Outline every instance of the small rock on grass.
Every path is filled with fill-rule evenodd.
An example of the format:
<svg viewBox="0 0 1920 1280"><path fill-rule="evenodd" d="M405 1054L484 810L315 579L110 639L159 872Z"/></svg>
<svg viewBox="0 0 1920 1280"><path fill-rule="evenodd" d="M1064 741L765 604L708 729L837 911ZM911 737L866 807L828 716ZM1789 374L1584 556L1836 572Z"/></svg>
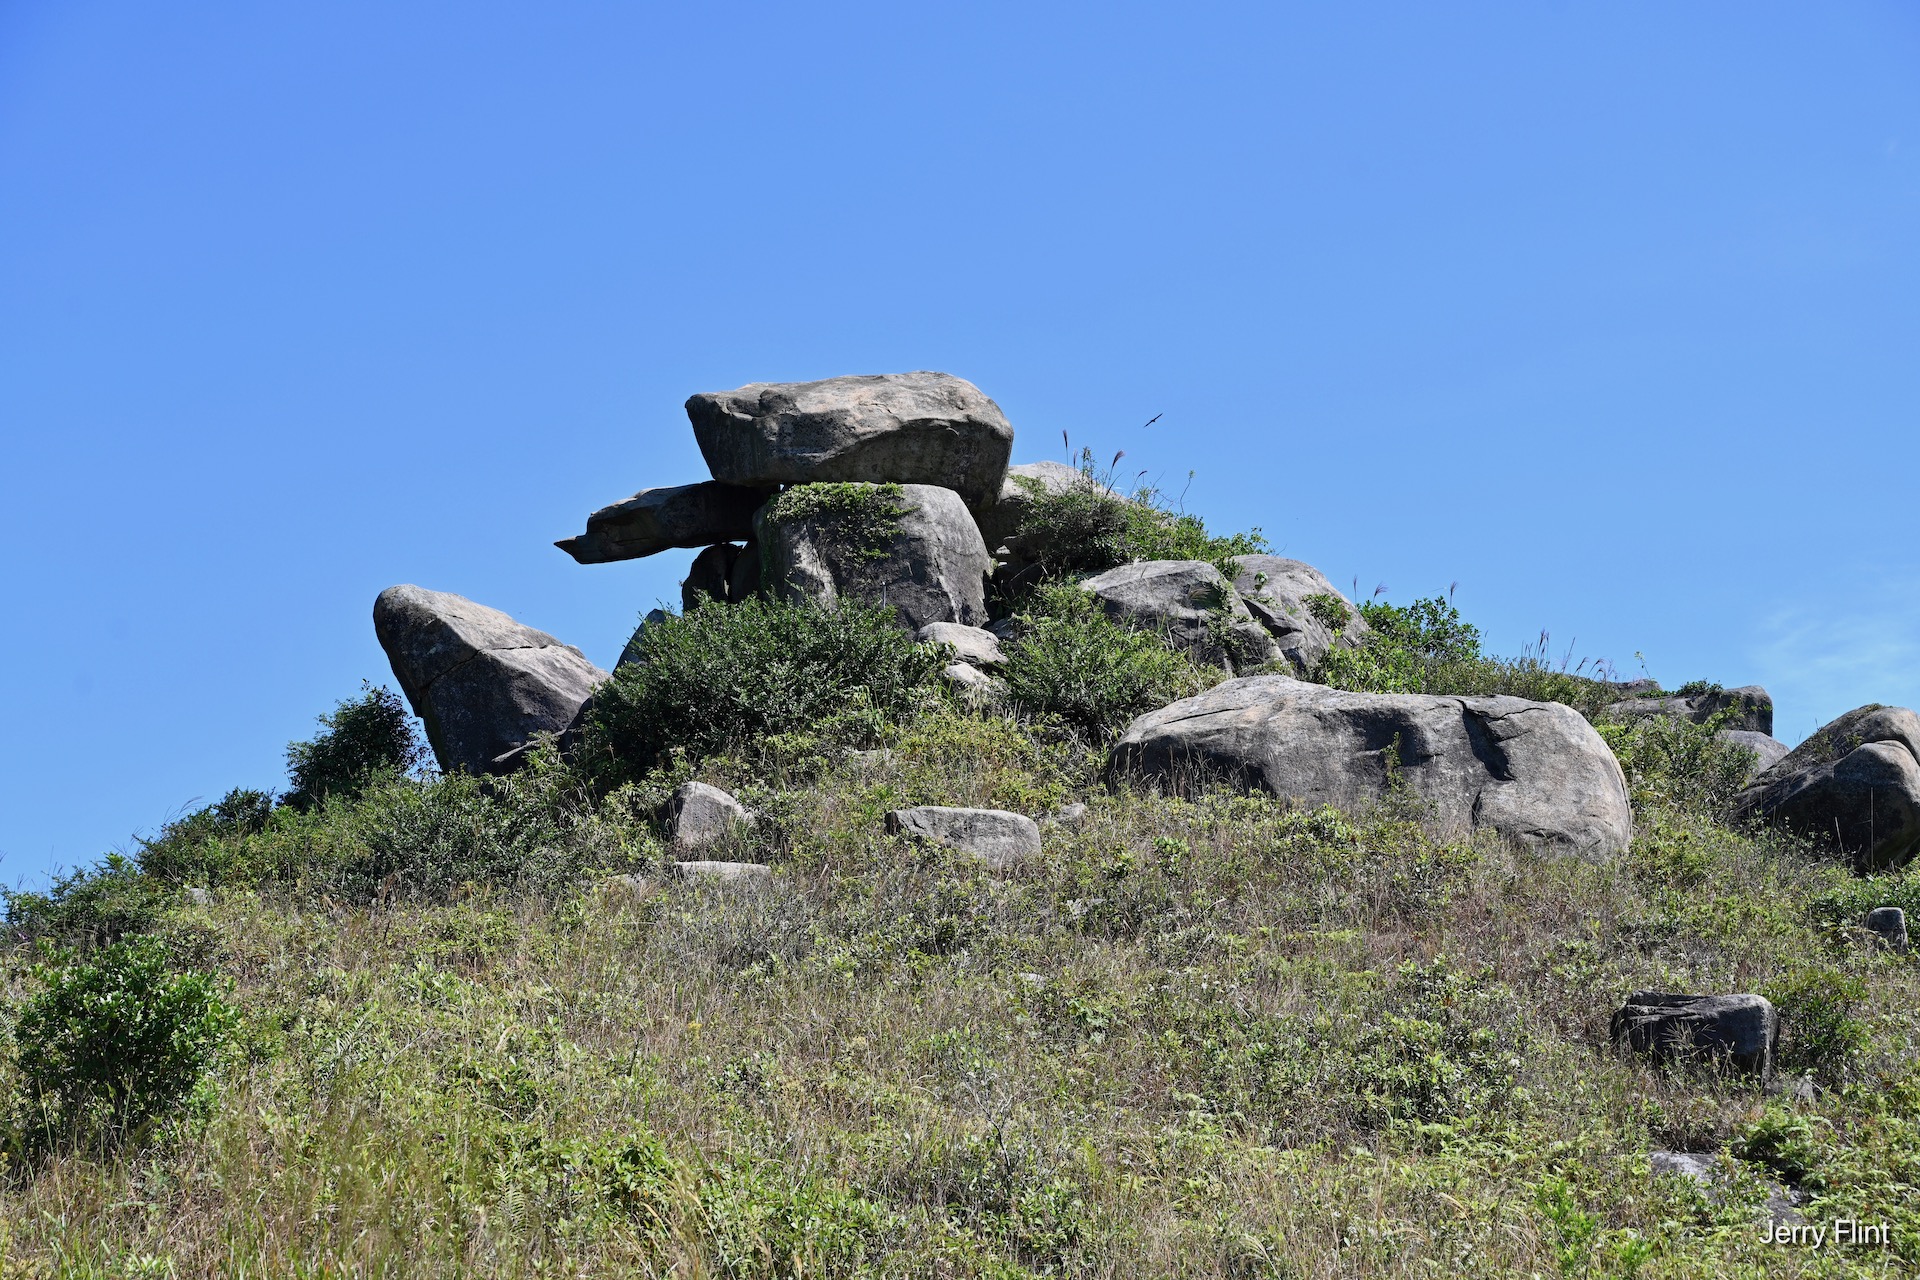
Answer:
<svg viewBox="0 0 1920 1280"><path fill-rule="evenodd" d="M754 815L734 797L719 787L691 780L677 788L669 803L667 825L671 841L676 849L685 850L705 849L752 825Z"/></svg>
<svg viewBox="0 0 1920 1280"><path fill-rule="evenodd" d="M887 813L885 820L888 833L905 834L974 855L994 865L1003 866L1037 855L1041 848L1039 827L1031 819L1016 813L989 809L922 806Z"/></svg>
<svg viewBox="0 0 1920 1280"><path fill-rule="evenodd" d="M694 860L673 863L674 873L683 880L706 880L729 883L761 882L770 880L773 873L771 867L761 864L739 862Z"/></svg>

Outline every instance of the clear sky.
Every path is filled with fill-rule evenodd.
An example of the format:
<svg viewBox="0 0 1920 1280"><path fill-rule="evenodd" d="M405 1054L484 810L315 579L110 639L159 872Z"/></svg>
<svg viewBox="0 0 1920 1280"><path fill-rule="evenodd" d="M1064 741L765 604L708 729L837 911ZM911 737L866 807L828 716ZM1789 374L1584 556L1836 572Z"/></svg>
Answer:
<svg viewBox="0 0 1920 1280"><path fill-rule="evenodd" d="M1858 2L1183 4L131 3L7 0L0 4L0 560L7 677L0 689L0 878L16 883L88 861L234 785L281 786L283 746L364 678L391 679L369 622L375 593L400 581L472 596L612 662L641 610L676 593L689 553L583 568L549 544L634 489L705 476L680 406L689 393L763 381L933 368L973 379L1015 423L1017 461L1062 456L1061 432L1161 479L1218 529L1260 525L1277 549L1397 601L1446 590L1506 653L1537 637L1663 680L1766 684L1788 741L1863 701L1920 704L1920 559L1914 517L1920 399L1920 5Z"/></svg>

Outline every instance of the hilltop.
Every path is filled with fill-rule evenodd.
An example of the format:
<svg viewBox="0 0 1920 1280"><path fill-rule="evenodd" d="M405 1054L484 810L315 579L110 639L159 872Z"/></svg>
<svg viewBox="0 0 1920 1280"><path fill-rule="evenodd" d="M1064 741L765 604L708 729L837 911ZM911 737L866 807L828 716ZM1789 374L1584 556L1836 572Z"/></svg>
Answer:
<svg viewBox="0 0 1920 1280"><path fill-rule="evenodd" d="M942 373L746 386L686 403L711 478L644 490L595 512L559 547L580 565L692 551L680 610L649 613L611 673L526 620L420 585L381 592L373 617L401 694L369 685L290 747L287 793L234 792L94 869L8 901L0 1274L909 1276L1902 1275L1920 1265L1920 980L1904 917L1920 907L1920 719L1902 708L1861 707L1788 752L1763 689L1618 681L1610 670L1493 654L1448 599L1350 600L1314 568L1121 484L1095 459L1011 467L1013 426L978 387ZM1870 1230L1817 1248L1774 1241L1842 1218Z"/></svg>

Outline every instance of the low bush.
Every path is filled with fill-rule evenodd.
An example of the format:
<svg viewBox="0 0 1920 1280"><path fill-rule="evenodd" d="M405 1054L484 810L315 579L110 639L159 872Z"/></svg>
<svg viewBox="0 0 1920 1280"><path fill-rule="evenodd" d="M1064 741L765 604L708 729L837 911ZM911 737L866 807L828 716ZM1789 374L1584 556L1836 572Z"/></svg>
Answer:
<svg viewBox="0 0 1920 1280"><path fill-rule="evenodd" d="M1089 451L1081 451L1082 482L1053 493L1034 483L1033 500L1014 538L1045 577L1097 573L1136 560L1206 560L1233 577L1236 557L1264 552L1269 546L1258 530L1227 535L1210 534L1200 517L1170 509L1162 493L1150 486L1139 487L1128 497L1114 487L1111 468L1098 470Z"/></svg>
<svg viewBox="0 0 1920 1280"><path fill-rule="evenodd" d="M42 942L61 947L83 949L108 946L154 927L163 906L161 891L130 859L114 853L93 868L55 877L45 893L3 890L8 938L16 944Z"/></svg>
<svg viewBox="0 0 1920 1280"><path fill-rule="evenodd" d="M1069 583L1044 588L1031 600L1021 636L1006 647L1007 659L1001 671L1011 703L1026 714L1058 722L1090 742L1102 742L1116 735L1133 717L1199 691L1218 679L1218 673L1202 670L1155 635L1127 628L1108 618L1090 594Z"/></svg>
<svg viewBox="0 0 1920 1280"><path fill-rule="evenodd" d="M423 763L427 753L408 711L394 691L364 683L361 697L341 701L332 713L318 717L323 731L313 739L290 743L285 754L292 788L285 802L297 808L309 808L332 796L346 797L357 793L378 775L406 773Z"/></svg>
<svg viewBox="0 0 1920 1280"><path fill-rule="evenodd" d="M1661 804L1695 811L1725 821L1756 760L1752 750L1718 737L1728 712L1699 724L1667 716L1646 716L1626 724L1601 722L1597 729L1620 763L1637 808Z"/></svg>
<svg viewBox="0 0 1920 1280"><path fill-rule="evenodd" d="M21 1094L16 1133L28 1145L111 1146L142 1135L155 1122L181 1109L209 1070L236 1021L236 1014L221 998L214 979L200 972L174 972L164 943L145 937L107 946L83 958L61 951L34 967L30 976L39 988L18 1010L14 1034Z"/></svg>
<svg viewBox="0 0 1920 1280"><path fill-rule="evenodd" d="M1495 658L1483 653L1481 634L1448 599L1431 596L1401 607L1382 601L1363 601L1357 608L1372 630L1358 647L1330 649L1313 678L1332 687L1364 692L1482 696L1503 695L1568 704L1592 719L1616 696L1603 680L1583 674L1588 662L1569 670L1566 661L1556 665L1547 655L1545 635L1534 649L1514 658Z"/></svg>
<svg viewBox="0 0 1920 1280"><path fill-rule="evenodd" d="M267 792L237 788L228 792L221 800L166 824L155 838L142 840L137 860L141 870L165 881L210 883L218 879L232 845L264 829L273 818L275 798Z"/></svg>
<svg viewBox="0 0 1920 1280"><path fill-rule="evenodd" d="M704 607L682 615L668 615L645 627L639 638L639 661L625 665L596 693L575 758L580 769L599 786L611 786L640 777L669 751L680 749L697 758L744 746L766 737L815 729L830 718L864 708L872 716L853 725L906 715L939 667L939 654L902 631L892 610L844 600L834 607L751 598L737 604Z"/></svg>

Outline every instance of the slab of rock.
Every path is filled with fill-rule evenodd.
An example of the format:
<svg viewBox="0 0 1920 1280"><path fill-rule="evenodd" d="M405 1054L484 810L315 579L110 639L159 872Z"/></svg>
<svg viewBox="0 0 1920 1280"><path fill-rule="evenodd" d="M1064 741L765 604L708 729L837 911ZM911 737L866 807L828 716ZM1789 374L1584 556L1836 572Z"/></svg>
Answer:
<svg viewBox="0 0 1920 1280"><path fill-rule="evenodd" d="M1663 1062L1713 1061L1735 1072L1765 1080L1771 1077L1780 1026L1774 1006L1762 996L1753 994L1699 995L1641 991L1630 994L1611 1020L1610 1031L1614 1046Z"/></svg>
<svg viewBox="0 0 1920 1280"><path fill-rule="evenodd" d="M648 612L625 645L617 661L615 671L641 660L644 644L644 637L647 629L665 622L668 616L663 610L656 608Z"/></svg>
<svg viewBox="0 0 1920 1280"><path fill-rule="evenodd" d="M986 629L954 623L931 623L917 631L915 638L918 643L944 645L951 649L956 660L978 667L998 666L1006 660L998 636Z"/></svg>
<svg viewBox="0 0 1920 1280"><path fill-rule="evenodd" d="M972 503L983 506L999 495L1011 449L1013 430L998 406L968 381L943 373L921 371L894 375L841 377L805 383L751 384L732 391L696 394L685 405L703 456L716 480L747 486L792 485L826 481L883 482L933 485L955 490Z"/></svg>
<svg viewBox="0 0 1920 1280"><path fill-rule="evenodd" d="M1029 552L1019 545L1022 526L1038 498L1097 483L1079 468L1056 462L1044 461L1010 466L994 502L975 507L975 516L989 549L997 553L1004 545L1018 559L1028 558Z"/></svg>
<svg viewBox="0 0 1920 1280"><path fill-rule="evenodd" d="M690 781L677 788L668 803L666 822L670 840L675 849L684 851L704 849L733 837L742 830L751 827L754 821L752 813L733 796L724 790L705 783Z"/></svg>
<svg viewBox="0 0 1920 1280"><path fill-rule="evenodd" d="M692 860L672 863L673 873L682 880L702 880L736 884L769 882L772 878L773 868L762 864L724 861Z"/></svg>
<svg viewBox="0 0 1920 1280"><path fill-rule="evenodd" d="M1203 561L1158 560L1130 563L1082 581L1082 586L1094 594L1109 615L1119 621L1164 635L1171 644L1204 662L1225 666L1230 670L1250 668L1277 659L1281 653L1275 640L1253 617L1238 594L1214 565Z"/></svg>
<svg viewBox="0 0 1920 1280"><path fill-rule="evenodd" d="M1654 1176L1682 1178L1697 1185L1710 1203L1722 1204L1736 1176L1736 1167L1729 1157L1718 1153L1687 1153L1657 1151L1649 1153L1650 1170ZM1771 1220L1778 1225L1792 1225L1803 1221L1796 1194L1770 1179L1760 1178L1767 1193L1766 1210Z"/></svg>
<svg viewBox="0 0 1920 1280"><path fill-rule="evenodd" d="M801 486L768 503L754 518L767 590L779 598L829 604L844 596L893 607L904 627L916 631L934 622L955 622L974 627L986 621L985 584L993 565L975 524L958 494L947 488L917 484L896 485L898 499L873 545L862 545L857 534L866 519L850 520L824 497L861 502L888 503L886 486L834 485L831 492Z"/></svg>
<svg viewBox="0 0 1920 1280"><path fill-rule="evenodd" d="M1332 647L1356 647L1371 630L1355 607L1319 571L1301 561L1270 555L1245 555L1237 558L1238 571L1232 583L1255 619L1270 633L1295 674L1304 678L1313 674Z"/></svg>
<svg viewBox="0 0 1920 1280"><path fill-rule="evenodd" d="M1864 920L1864 928L1892 950L1904 952L1908 949L1909 939L1907 920L1903 909L1895 906L1882 906L1869 911Z"/></svg>
<svg viewBox="0 0 1920 1280"><path fill-rule="evenodd" d="M687 578L681 584L682 611L687 612L707 602L727 602L731 595L731 579L742 550L731 544L723 543L703 549L693 561Z"/></svg>
<svg viewBox="0 0 1920 1280"><path fill-rule="evenodd" d="M886 813L885 822L888 833L906 834L974 855L998 867L1036 856L1041 848L1039 827L1031 819L1013 812L987 809L922 806Z"/></svg>
<svg viewBox="0 0 1920 1280"><path fill-rule="evenodd" d="M607 675L576 649L503 613L455 595L402 584L379 593L373 612L376 634L414 711L422 720L441 770L489 773L498 769L494 762L542 734L564 731L593 690Z"/></svg>
<svg viewBox="0 0 1920 1280"><path fill-rule="evenodd" d="M1108 756L1110 780L1145 779L1182 792L1213 778L1229 780L1314 806L1325 803L1352 810L1381 801L1400 785L1429 805L1435 825L1457 832L1486 826L1535 848L1590 857L1606 857L1624 849L1632 836L1631 812L1624 777L1612 753L1588 722L1569 707L1514 698L1351 693L1276 675L1239 678L1135 719Z"/></svg>
<svg viewBox="0 0 1920 1280"><path fill-rule="evenodd" d="M1773 701L1765 689L1759 685L1684 696L1636 697L1613 703L1606 708L1606 718L1624 722L1655 716L1667 716L1701 724L1725 710L1733 712L1722 728L1771 735L1773 726Z"/></svg>
<svg viewBox="0 0 1920 1280"><path fill-rule="evenodd" d="M967 663L955 662L943 667L942 676L949 686L966 697L971 702L976 703L993 699L1003 691L1003 682Z"/></svg>
<svg viewBox="0 0 1920 1280"><path fill-rule="evenodd" d="M1899 868L1920 852L1920 716L1905 708L1870 705L1849 712L1819 730L1760 775L1736 798L1736 811L1742 816L1783 825L1832 846L1863 873Z"/></svg>
<svg viewBox="0 0 1920 1280"><path fill-rule="evenodd" d="M649 488L589 515L585 533L555 543L581 564L603 563L649 556L671 548L691 549L750 538L753 512L767 500L771 486L748 487L709 481L690 485Z"/></svg>
<svg viewBox="0 0 1920 1280"><path fill-rule="evenodd" d="M1767 734L1744 730L1722 730L1715 736L1722 742L1743 748L1753 753L1755 761L1748 775L1750 779L1765 771L1787 755L1790 750L1785 744Z"/></svg>

